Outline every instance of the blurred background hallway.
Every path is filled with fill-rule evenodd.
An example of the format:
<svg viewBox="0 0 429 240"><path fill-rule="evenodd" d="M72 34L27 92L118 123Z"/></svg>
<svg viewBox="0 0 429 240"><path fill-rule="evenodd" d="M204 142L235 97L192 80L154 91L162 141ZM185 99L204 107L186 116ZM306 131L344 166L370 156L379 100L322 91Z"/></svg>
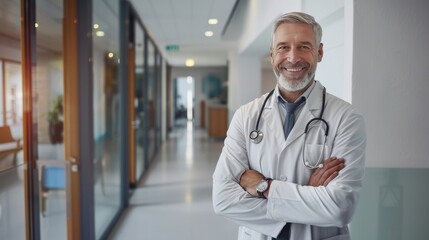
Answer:
<svg viewBox="0 0 429 240"><path fill-rule="evenodd" d="M170 135L169 140L164 143L148 171L147 177L135 190L130 200L130 204L108 239L173 239L177 240L196 239L216 240L221 239L236 239L238 226L223 218L214 214L211 201L212 175L223 144L223 140L209 138L206 131L202 129L194 129L192 122L183 119Z"/></svg>

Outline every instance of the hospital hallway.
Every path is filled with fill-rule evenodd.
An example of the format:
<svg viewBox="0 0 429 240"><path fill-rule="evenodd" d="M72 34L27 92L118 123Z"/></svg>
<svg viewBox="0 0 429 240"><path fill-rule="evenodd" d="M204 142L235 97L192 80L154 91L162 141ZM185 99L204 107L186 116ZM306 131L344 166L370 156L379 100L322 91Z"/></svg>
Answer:
<svg viewBox="0 0 429 240"><path fill-rule="evenodd" d="M225 240L237 238L238 226L222 217L215 215L213 209L211 200L212 180L212 175L223 144L223 140L208 138L206 130L193 128L192 122L188 121L181 124L170 133L168 140L163 143L153 163L150 167L146 176L135 190L130 200L130 204L116 225L108 239L113 240L129 239L186 240L201 239L210 240Z"/></svg>

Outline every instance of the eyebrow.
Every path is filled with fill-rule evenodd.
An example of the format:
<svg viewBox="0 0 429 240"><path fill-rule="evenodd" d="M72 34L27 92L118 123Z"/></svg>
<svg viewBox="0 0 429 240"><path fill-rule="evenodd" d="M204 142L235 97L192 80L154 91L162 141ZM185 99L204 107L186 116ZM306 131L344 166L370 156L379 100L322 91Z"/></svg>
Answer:
<svg viewBox="0 0 429 240"><path fill-rule="evenodd" d="M312 43L308 41L302 41L304 42L299 42L300 45L310 45L310 46L314 47ZM287 42L280 42L276 44L275 47L286 45L289 43Z"/></svg>

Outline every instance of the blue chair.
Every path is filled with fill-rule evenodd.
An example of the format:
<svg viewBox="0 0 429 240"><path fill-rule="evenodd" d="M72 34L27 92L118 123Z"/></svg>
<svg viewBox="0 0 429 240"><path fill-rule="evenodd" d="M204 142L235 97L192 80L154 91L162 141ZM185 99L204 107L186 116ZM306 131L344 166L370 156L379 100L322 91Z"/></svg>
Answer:
<svg viewBox="0 0 429 240"><path fill-rule="evenodd" d="M40 182L39 186L41 199L40 200L40 204L42 216L45 216L46 208L46 200L48 196L50 191L64 191L66 188L66 180L65 163L52 161L38 161L41 176L40 177Z"/></svg>

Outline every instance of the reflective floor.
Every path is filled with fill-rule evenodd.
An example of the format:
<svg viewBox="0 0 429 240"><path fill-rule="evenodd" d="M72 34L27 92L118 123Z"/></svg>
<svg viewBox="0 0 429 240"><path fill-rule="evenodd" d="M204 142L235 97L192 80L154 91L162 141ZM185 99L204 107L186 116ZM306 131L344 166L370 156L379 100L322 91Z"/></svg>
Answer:
<svg viewBox="0 0 429 240"><path fill-rule="evenodd" d="M231 239L237 239L238 226L221 217L214 214L211 201L211 193L212 175L224 141L208 138L205 130L194 129L190 121L179 128L175 128L174 132L170 134L168 141L164 142L153 164L149 170L147 177L135 191L131 198L129 207L113 231L109 239L147 239L168 240L173 239L177 240L202 239L208 240Z"/></svg>

